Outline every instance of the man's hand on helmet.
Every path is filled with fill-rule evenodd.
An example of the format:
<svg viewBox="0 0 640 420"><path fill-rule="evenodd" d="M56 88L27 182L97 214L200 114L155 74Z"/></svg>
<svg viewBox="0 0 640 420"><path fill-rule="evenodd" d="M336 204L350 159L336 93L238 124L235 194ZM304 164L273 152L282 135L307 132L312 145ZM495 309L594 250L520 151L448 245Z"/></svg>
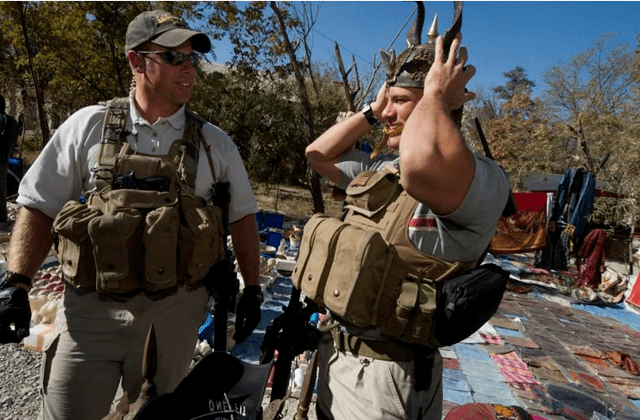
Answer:
<svg viewBox="0 0 640 420"><path fill-rule="evenodd" d="M387 103L387 99L386 92L388 87L386 83L384 83L378 92L375 101L370 104L372 110L375 115L379 121L383 121L382 114L385 108Z"/></svg>
<svg viewBox="0 0 640 420"><path fill-rule="evenodd" d="M443 46L443 38L439 36L436 41L435 56L435 60L426 77L424 85L424 96L439 96L444 100L450 110L455 110L461 108L466 102L475 98L475 93L467 90L466 85L471 78L475 75L476 70L474 66L470 65L466 65L468 58L468 52L466 47L460 47L462 35L458 33L452 43L448 56L445 56Z"/></svg>

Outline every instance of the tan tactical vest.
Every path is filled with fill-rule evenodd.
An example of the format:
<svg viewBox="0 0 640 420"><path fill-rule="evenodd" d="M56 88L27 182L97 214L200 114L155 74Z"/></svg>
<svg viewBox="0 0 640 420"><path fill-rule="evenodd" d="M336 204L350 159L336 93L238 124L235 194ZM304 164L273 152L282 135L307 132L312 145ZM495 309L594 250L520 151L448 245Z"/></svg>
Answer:
<svg viewBox="0 0 640 420"><path fill-rule="evenodd" d="M399 176L395 167L379 171L364 171L353 179L346 191L348 213L343 221L323 215L314 215L305 226L297 265L292 276L294 285L322 307L326 307L338 318L360 327L377 327L388 337L422 345L434 344L434 317L438 295L443 281L468 268L472 268L476 264L451 263L432 257L418 250L408 237L408 225L419 203L404 191L399 182Z"/></svg>
<svg viewBox="0 0 640 420"><path fill-rule="evenodd" d="M145 155L131 151L124 134L128 110L128 99L122 98L110 101L104 120L96 176L96 188L87 193L85 203L73 200L67 203L53 221L54 250L60 262L65 280L79 289L90 289L107 294L127 294L143 290L151 295L164 293L183 283L189 288L198 287L210 268L225 255L221 209L211 205L207 206L204 198L194 195L195 180L199 149L201 142L209 155L208 145L202 134L202 120L187 110L187 120L182 139L174 142L168 155ZM210 154L209 161L214 181L215 179Z"/></svg>

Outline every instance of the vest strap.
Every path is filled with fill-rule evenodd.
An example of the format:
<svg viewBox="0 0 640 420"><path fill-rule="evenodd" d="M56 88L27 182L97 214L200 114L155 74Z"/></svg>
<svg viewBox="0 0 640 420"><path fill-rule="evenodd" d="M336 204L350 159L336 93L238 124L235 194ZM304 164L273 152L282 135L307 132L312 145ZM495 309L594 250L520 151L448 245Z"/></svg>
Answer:
<svg viewBox="0 0 640 420"><path fill-rule="evenodd" d="M436 350L421 346L413 345L394 341L384 340L368 339L342 331L337 328L330 329L337 350L341 352L348 351L357 356L368 357L373 359L389 361L409 361L416 360L417 354L424 355L424 352L433 352Z"/></svg>
<svg viewBox="0 0 640 420"><path fill-rule="evenodd" d="M128 152L126 138L126 124L129 111L129 98L117 98L108 102L103 122L102 134L98 159L98 165L95 170L97 191L104 192L111 190L119 154ZM216 179L210 154L210 147L204 139L202 128L204 121L190 110L186 110L186 120L182 139L173 142L167 157L177 165L178 171L178 179L184 192L190 194L194 193L200 143L202 142L207 150L209 162L213 179Z"/></svg>

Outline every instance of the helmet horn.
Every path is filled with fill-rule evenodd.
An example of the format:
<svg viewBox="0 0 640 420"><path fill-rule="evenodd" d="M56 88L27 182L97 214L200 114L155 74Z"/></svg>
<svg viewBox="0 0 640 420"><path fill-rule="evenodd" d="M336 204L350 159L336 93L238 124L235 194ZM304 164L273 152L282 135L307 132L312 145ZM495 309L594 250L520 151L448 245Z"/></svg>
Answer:
<svg viewBox="0 0 640 420"><path fill-rule="evenodd" d="M460 32L462 21L462 17L463 1L454 1L454 12L453 21L451 26L445 33L443 37L443 44L445 55L447 56L454 38Z"/></svg>
<svg viewBox="0 0 640 420"><path fill-rule="evenodd" d="M422 0L417 2L417 15L415 20L407 34L406 38L407 46L408 47L416 46L421 44L421 35L423 27L425 14L424 6Z"/></svg>

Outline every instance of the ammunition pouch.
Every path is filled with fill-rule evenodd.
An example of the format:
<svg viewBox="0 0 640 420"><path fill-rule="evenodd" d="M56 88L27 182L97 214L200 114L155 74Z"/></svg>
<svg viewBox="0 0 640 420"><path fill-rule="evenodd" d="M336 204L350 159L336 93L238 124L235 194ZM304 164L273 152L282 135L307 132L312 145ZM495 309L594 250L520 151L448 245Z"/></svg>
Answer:
<svg viewBox="0 0 640 420"><path fill-rule="evenodd" d="M436 304L442 280L458 270L456 265L436 279L428 278L416 271L399 257L394 246L386 243L378 232L372 232L340 221L325 215L318 214L313 216L305 226L297 265L292 274L293 285L319 305L330 309L334 316L359 327L378 327L385 337L415 344L437 346L434 336Z"/></svg>
<svg viewBox="0 0 640 420"><path fill-rule="evenodd" d="M94 289L101 293L112 294L123 294L142 289L151 293L173 288L180 283L190 287L197 287L213 265L224 257L223 231L220 208L213 206L203 206L203 200L197 197L183 195L175 205L163 206L153 209L115 206L114 201L121 203L140 202L143 191L113 190L118 199L106 202L91 196L85 205L75 201L68 202L54 220L54 252L60 261L64 279L79 289ZM127 191L132 191L132 197L128 196Z"/></svg>

